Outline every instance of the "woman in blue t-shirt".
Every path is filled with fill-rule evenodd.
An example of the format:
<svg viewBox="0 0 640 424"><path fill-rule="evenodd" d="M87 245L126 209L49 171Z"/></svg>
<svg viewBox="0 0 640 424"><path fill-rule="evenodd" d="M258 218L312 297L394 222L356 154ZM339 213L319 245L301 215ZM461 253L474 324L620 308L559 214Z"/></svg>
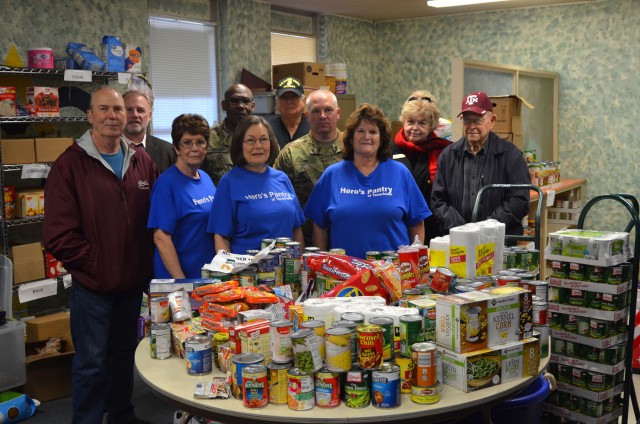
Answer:
<svg viewBox="0 0 640 424"><path fill-rule="evenodd" d="M303 244L303 235L301 227L305 219L291 183L287 175L267 165L274 160L278 150L277 140L269 123L262 117L250 115L241 120L233 134L230 146L230 157L235 166L220 180L212 208L207 231L214 234L215 249L238 254L246 254L247 250L260 249L262 240L267 238L288 237Z"/></svg>
<svg viewBox="0 0 640 424"><path fill-rule="evenodd" d="M182 114L173 120L171 134L174 148L177 153L176 163L160 175L152 190L148 228L153 229L155 246L154 261L154 278L200 278L202 266L211 261L214 255L214 240L206 230L216 189L208 174L198 170L204 160L210 133L210 129L206 119L199 115L191 114Z"/></svg>
<svg viewBox="0 0 640 424"><path fill-rule="evenodd" d="M391 155L391 139L389 123L381 110L376 106L364 103L352 113L347 122L344 138L343 156L345 160L329 166L325 171L314 188L304 210L306 217L313 221L313 244L323 250L343 247L348 255L364 258L367 251L397 250L399 246L411 244L416 236L423 242L425 232L423 220L432 214L411 174L404 165L389 159Z"/></svg>

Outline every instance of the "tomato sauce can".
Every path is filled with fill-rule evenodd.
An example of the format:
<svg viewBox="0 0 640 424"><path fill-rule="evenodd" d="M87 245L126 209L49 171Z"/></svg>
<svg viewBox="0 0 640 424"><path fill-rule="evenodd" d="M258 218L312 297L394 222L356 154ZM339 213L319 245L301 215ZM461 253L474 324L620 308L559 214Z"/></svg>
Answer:
<svg viewBox="0 0 640 424"><path fill-rule="evenodd" d="M336 407L340 405L340 373L329 371L326 367L315 373L315 401L317 407L328 408Z"/></svg>
<svg viewBox="0 0 640 424"><path fill-rule="evenodd" d="M315 405L314 377L312 373L308 373L296 368L290 368L287 373L287 401L289 409L297 411L303 411L312 409Z"/></svg>
<svg viewBox="0 0 640 424"><path fill-rule="evenodd" d="M371 402L371 371L362 369L355 365L352 369L345 373L343 391L343 400L346 406L352 408L363 408L369 406Z"/></svg>
<svg viewBox="0 0 640 424"><path fill-rule="evenodd" d="M383 354L382 356L383 362L388 362L393 361L395 357L394 340L394 322L392 318L386 317L373 317L369 319L369 324L377 325L381 327L383 332Z"/></svg>
<svg viewBox="0 0 640 424"><path fill-rule="evenodd" d="M166 323L170 321L171 317L171 312L169 303L169 299L165 296L159 296L161 297L150 298L150 315L152 323Z"/></svg>
<svg viewBox="0 0 640 424"><path fill-rule="evenodd" d="M310 320L302 323L301 325L301 329L311 329L315 332L321 358L325 360L326 356L325 337L325 322L321 320Z"/></svg>
<svg viewBox="0 0 640 424"><path fill-rule="evenodd" d="M293 331L293 323L289 320L279 320L270 322L270 336L271 356L273 362L284 363L291 362L293 359L293 355L291 338Z"/></svg>
<svg viewBox="0 0 640 424"><path fill-rule="evenodd" d="M267 366L267 375L269 391L269 403L276 404L287 404L287 371L294 366L292 362L286 363L280 363L270 362Z"/></svg>
<svg viewBox="0 0 640 424"><path fill-rule="evenodd" d="M400 367L401 393L411 393L411 383L413 367L413 363L412 358L408 358L399 355L395 357L395 364Z"/></svg>
<svg viewBox="0 0 640 424"><path fill-rule="evenodd" d="M252 408L261 408L265 406L269 403L269 387L266 367L262 364L246 366L242 371L242 382L243 404L245 407Z"/></svg>
<svg viewBox="0 0 640 424"><path fill-rule="evenodd" d="M248 366L260 364L264 362L264 355L257 353L242 353L233 355L231 359L232 363L232 396L237 399L242 399L242 369Z"/></svg>
<svg viewBox="0 0 640 424"><path fill-rule="evenodd" d="M400 383L400 369L397 365L386 363L379 368L372 371L371 386L372 393L371 400L373 406L380 408L394 408L400 406L401 402Z"/></svg>
<svg viewBox="0 0 640 424"><path fill-rule="evenodd" d="M362 325L356 329L357 337L357 350L358 364L364 369L372 369L379 368L383 362L383 328L377 325L370 324L366 325Z"/></svg>
<svg viewBox="0 0 640 424"><path fill-rule="evenodd" d="M187 373L190 375L202 375L210 373L212 370L212 362L211 339L209 336L201 335L196 335L189 338L185 341L185 349L187 369Z"/></svg>
<svg viewBox="0 0 640 424"><path fill-rule="evenodd" d="M432 343L428 343L416 343L411 346L411 354L413 367L412 372L411 385L417 387L431 387L437 384L438 359L436 345Z"/></svg>
<svg viewBox="0 0 640 424"><path fill-rule="evenodd" d="M303 372L308 372L312 373L321 369L323 365L323 361L320 355L316 334L313 329L302 329L292 334L291 339L294 358L294 366Z"/></svg>
<svg viewBox="0 0 640 424"><path fill-rule="evenodd" d="M150 326L150 354L152 359L166 359L172 356L171 347L171 328L169 324L165 323L152 323Z"/></svg>
<svg viewBox="0 0 640 424"><path fill-rule="evenodd" d="M400 329L400 355L407 357L411 357L411 345L419 341L423 332L423 318L419 315L403 315L399 317Z"/></svg>
<svg viewBox="0 0 640 424"><path fill-rule="evenodd" d="M415 403L424 405L437 403L440 399L440 393L442 389L441 383L436 383L435 385L428 387L411 386L411 400Z"/></svg>
<svg viewBox="0 0 640 424"><path fill-rule="evenodd" d="M452 271L447 268L441 267L437 267L435 271L434 275L431 281L431 290L436 293L446 294L449 290L449 288L455 285L456 274Z"/></svg>
<svg viewBox="0 0 640 424"><path fill-rule="evenodd" d="M414 288L419 282L419 269L418 265L419 261L419 249L409 247L398 251L398 268L400 275L403 288Z"/></svg>

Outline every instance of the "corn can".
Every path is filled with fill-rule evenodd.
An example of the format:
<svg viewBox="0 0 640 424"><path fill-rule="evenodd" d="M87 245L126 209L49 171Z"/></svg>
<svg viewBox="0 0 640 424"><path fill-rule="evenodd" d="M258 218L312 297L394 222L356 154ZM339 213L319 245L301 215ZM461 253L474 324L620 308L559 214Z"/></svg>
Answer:
<svg viewBox="0 0 640 424"><path fill-rule="evenodd" d="M383 330L381 326L369 324L370 325L362 325L356 329L357 339L357 350L358 364L364 369L372 369L379 368L383 362Z"/></svg>
<svg viewBox="0 0 640 424"><path fill-rule="evenodd" d="M326 357L326 366L329 371L340 372L350 371L352 364L351 347L352 333L350 329L343 327L333 327L326 330L325 335Z"/></svg>
<svg viewBox="0 0 640 424"><path fill-rule="evenodd" d="M262 364L258 364L245 367L242 371L242 382L243 404L245 407L252 408L260 408L266 406L269 401L269 388L266 367Z"/></svg>
<svg viewBox="0 0 640 424"><path fill-rule="evenodd" d="M267 366L269 393L269 403L278 404L287 404L287 371L294 366L292 362L286 363L280 363L270 362Z"/></svg>
<svg viewBox="0 0 640 424"><path fill-rule="evenodd" d="M356 331L357 325L355 322L344 320L340 320L332 322L332 327L341 327L346 328L350 331L351 335L349 346L351 351L351 359L352 363L357 362L357 356L356 335Z"/></svg>
<svg viewBox="0 0 640 424"><path fill-rule="evenodd" d="M329 371L327 368L323 368L315 374L315 394L316 406L326 408L332 408L340 405L340 373Z"/></svg>
<svg viewBox="0 0 640 424"><path fill-rule="evenodd" d="M290 368L287 373L287 402L289 409L297 411L303 411L312 409L315 405L315 398L314 379L313 374L304 372L297 368Z"/></svg>

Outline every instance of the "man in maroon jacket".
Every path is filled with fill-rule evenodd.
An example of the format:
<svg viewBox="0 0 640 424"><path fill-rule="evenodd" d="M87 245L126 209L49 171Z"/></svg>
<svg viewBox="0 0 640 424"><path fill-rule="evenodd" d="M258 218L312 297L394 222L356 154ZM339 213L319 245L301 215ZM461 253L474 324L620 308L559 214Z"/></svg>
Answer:
<svg viewBox="0 0 640 424"><path fill-rule="evenodd" d="M112 87L99 88L93 95L87 115L92 127L60 156L50 171L45 190L47 209L44 225L44 243L47 251L63 263L72 276L72 287L69 295L72 337L75 349L72 371L72 389L73 423L101 423L104 409L109 423L140 423L134 414L131 398L133 386L133 366L142 293L152 277L153 245L152 235L146 228L149 210L151 189L158 175L158 169L146 153L129 147L121 136L126 120L125 106L121 95Z"/></svg>

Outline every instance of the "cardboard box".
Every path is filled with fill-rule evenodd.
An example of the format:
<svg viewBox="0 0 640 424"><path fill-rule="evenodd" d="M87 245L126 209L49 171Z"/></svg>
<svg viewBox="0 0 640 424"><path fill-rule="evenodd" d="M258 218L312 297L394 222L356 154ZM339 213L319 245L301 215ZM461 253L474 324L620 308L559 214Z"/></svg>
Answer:
<svg viewBox="0 0 640 424"><path fill-rule="evenodd" d="M513 143L519 150L524 151L523 136L520 132L520 134L508 133L507 133L497 133L495 134L502 138Z"/></svg>
<svg viewBox="0 0 640 424"><path fill-rule="evenodd" d="M436 302L436 342L445 348L458 353L466 353L520 340L532 336L532 293L519 287L509 287L505 286L490 289L440 297Z"/></svg>
<svg viewBox="0 0 640 424"><path fill-rule="evenodd" d="M32 116L43 117L59 117L60 115L58 88L56 87L41 87L35 86L33 87L27 87L26 90L27 104L30 109L30 113Z"/></svg>
<svg viewBox="0 0 640 424"><path fill-rule="evenodd" d="M507 133L522 134L521 107L522 104L531 109L535 107L521 97L516 95L510 95L508 96L493 96L489 99L496 105L493 109L493 112L496 116L496 121L493 127L493 132L498 133Z"/></svg>
<svg viewBox="0 0 640 424"><path fill-rule="evenodd" d="M27 343L26 347L27 351L26 366L27 381L24 387L24 392L31 397L43 402L71 396L71 384L72 362L74 351L73 345L70 338L62 338L61 349L59 353L49 353L37 355L36 348L42 348L46 342Z"/></svg>
<svg viewBox="0 0 640 424"><path fill-rule="evenodd" d="M0 142L3 164L29 164L35 162L35 150L34 139L2 139Z"/></svg>
<svg viewBox="0 0 640 424"><path fill-rule="evenodd" d="M74 142L72 138L35 138L35 162L45 162L43 163L53 162Z"/></svg>
<svg viewBox="0 0 640 424"><path fill-rule="evenodd" d="M55 278L59 276L67 273L66 269L63 266L63 264L49 253L45 251L45 258L44 256L45 264L45 274L46 278Z"/></svg>
<svg viewBox="0 0 640 424"><path fill-rule="evenodd" d="M13 262L14 280L14 284L41 279L44 279L44 262L41 243L35 243L20 245L16 245L11 248L11 254Z"/></svg>
<svg viewBox="0 0 640 424"><path fill-rule="evenodd" d="M26 339L27 343L31 343L45 341L52 337L62 337L69 341L72 347L70 327L70 316L69 312L61 312L31 319L26 321Z"/></svg>
<svg viewBox="0 0 640 424"><path fill-rule="evenodd" d="M16 192L15 196L16 210L15 212L16 216L23 218L33 217L44 213L44 190L40 189L35 189L31 190L23 190Z"/></svg>
<svg viewBox="0 0 640 424"><path fill-rule="evenodd" d="M463 354L439 347L442 357L443 377L444 383L464 392L470 392L494 386L527 377L535 376L539 373L540 359L540 348L539 339L531 338L493 348L489 348ZM475 374L479 374L476 379Z"/></svg>
<svg viewBox="0 0 640 424"><path fill-rule="evenodd" d="M291 76L298 78L306 88L313 89L317 89L325 85L325 65L321 63L311 62L300 62L296 63L293 63L277 65L272 66L273 86L275 87L280 79Z"/></svg>
<svg viewBox="0 0 640 424"><path fill-rule="evenodd" d="M0 86L0 116L5 116L16 117L16 87L6 87Z"/></svg>

